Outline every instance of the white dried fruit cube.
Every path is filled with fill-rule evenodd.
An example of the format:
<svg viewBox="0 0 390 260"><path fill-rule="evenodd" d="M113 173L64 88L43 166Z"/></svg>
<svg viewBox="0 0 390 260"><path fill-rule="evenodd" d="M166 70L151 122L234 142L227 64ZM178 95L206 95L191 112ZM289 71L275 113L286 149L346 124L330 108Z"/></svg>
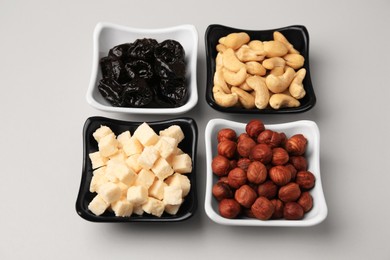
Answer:
<svg viewBox="0 0 390 260"><path fill-rule="evenodd" d="M116 184L111 182L109 182L102 184L99 188L98 193L102 198L102 199L108 203L111 203L116 201L120 199L121 195L121 191L120 187Z"/></svg>
<svg viewBox="0 0 390 260"><path fill-rule="evenodd" d="M160 136L166 136L171 137L176 139L176 143L179 144L184 138L184 134L180 126L176 125L173 125L169 127L168 128L163 130L159 132Z"/></svg>
<svg viewBox="0 0 390 260"><path fill-rule="evenodd" d="M118 151L118 142L116 139L114 134L112 133L105 136L100 139L98 144L99 150L102 156L107 157L114 154Z"/></svg>
<svg viewBox="0 0 390 260"><path fill-rule="evenodd" d="M89 204L88 207L88 208L91 212L97 216L98 216L104 213L107 208L109 207L109 203L106 202L100 195L96 195Z"/></svg>
<svg viewBox="0 0 390 260"><path fill-rule="evenodd" d="M191 186L191 184L189 178L185 175L180 174L178 173L174 173L174 174L166 179L165 182L166 183L170 186L176 186L181 188L182 190L182 195L183 197L187 196L190 190Z"/></svg>
<svg viewBox="0 0 390 260"><path fill-rule="evenodd" d="M130 141L131 135L130 131L126 131L124 132L123 132L117 136L118 144L119 142L118 147L120 148L124 148L122 147Z"/></svg>
<svg viewBox="0 0 390 260"><path fill-rule="evenodd" d="M166 212L171 215L173 215L177 214L177 213L181 206L181 204L177 204L179 205L165 205L165 212Z"/></svg>
<svg viewBox="0 0 390 260"><path fill-rule="evenodd" d="M105 174L105 171L106 167L101 167L94 171L93 174L91 181L89 190L91 191L89 192L97 192L100 186L105 183L109 181Z"/></svg>
<svg viewBox="0 0 390 260"><path fill-rule="evenodd" d="M98 142L100 141L100 139L108 135L113 133L111 129L109 127L105 126L103 126L103 125L99 127L93 134L94 139Z"/></svg>
<svg viewBox="0 0 390 260"><path fill-rule="evenodd" d="M133 204L134 206L139 205L141 205L147 202L148 194L148 190L143 186L132 186L128 188L127 195L127 200Z"/></svg>
<svg viewBox="0 0 390 260"><path fill-rule="evenodd" d="M118 149L118 151L114 154L110 156L109 155L109 160L111 161L126 162L124 161L128 158L127 157L126 155L122 149Z"/></svg>
<svg viewBox="0 0 390 260"><path fill-rule="evenodd" d="M182 190L180 187L176 186L167 186L165 187L164 188L164 196L163 200L164 204L169 205L178 205L182 203Z"/></svg>
<svg viewBox="0 0 390 260"><path fill-rule="evenodd" d="M129 186L121 182L117 182L119 183L116 183L119 187L121 191L121 195L120 200L125 199L126 199L127 195L127 191L129 187Z"/></svg>
<svg viewBox="0 0 390 260"><path fill-rule="evenodd" d="M148 170L144 169L142 169L138 174L136 179L135 181L135 185L138 186L142 186L146 188L148 190L150 187L154 182L156 175L155 177L154 173Z"/></svg>
<svg viewBox="0 0 390 260"><path fill-rule="evenodd" d="M142 168L138 163L138 159L140 155L141 154L136 154L129 156L126 160L126 162L127 166L135 172L138 173L142 170Z"/></svg>
<svg viewBox="0 0 390 260"><path fill-rule="evenodd" d="M138 164L143 168L149 170L154 164L159 157L159 154L157 150L152 146L146 146L138 159Z"/></svg>
<svg viewBox="0 0 390 260"><path fill-rule="evenodd" d="M109 180L113 182L122 182L127 185L129 186L133 185L137 177L136 173L129 168L126 163L123 162L113 161L110 160L107 164L106 171L106 175Z"/></svg>
<svg viewBox="0 0 390 260"><path fill-rule="evenodd" d="M158 179L157 178L149 189L149 196L151 196L157 199L162 200L164 196L164 187L168 186L167 185L166 183Z"/></svg>
<svg viewBox="0 0 390 260"><path fill-rule="evenodd" d="M133 135L134 136L140 141L143 146L150 146L156 144L159 138L159 137L155 132L148 124L144 122L136 129Z"/></svg>
<svg viewBox="0 0 390 260"><path fill-rule="evenodd" d="M172 168L167 161L163 158L159 158L155 163L151 169L156 176L161 180L163 180L174 173L173 169Z"/></svg>
<svg viewBox="0 0 390 260"><path fill-rule="evenodd" d="M159 140L155 145L155 147L159 152L161 157L166 158L167 158L173 153L177 146L177 142L174 138L166 136L162 136Z"/></svg>
<svg viewBox="0 0 390 260"><path fill-rule="evenodd" d="M128 140L130 141L126 142L123 146L123 149L126 155L129 156L136 154L141 154L144 148L143 146L138 139L134 136L133 136Z"/></svg>
<svg viewBox="0 0 390 260"><path fill-rule="evenodd" d="M172 162L172 167L175 172L182 173L190 173L192 170L192 162L191 157L187 154L181 154L173 157Z"/></svg>
<svg viewBox="0 0 390 260"><path fill-rule="evenodd" d="M143 208L142 210L142 205L133 205L133 213L137 215L142 216L144 212Z"/></svg>
<svg viewBox="0 0 390 260"><path fill-rule="evenodd" d="M101 155L101 154L98 150L97 152L91 153L89 153L89 157L91 161L92 165L92 169L96 169L102 166L105 166L108 160L109 159Z"/></svg>
<svg viewBox="0 0 390 260"><path fill-rule="evenodd" d="M142 205L142 209L147 213L159 217L163 214L165 206L163 202L160 200L153 198L154 197L149 197L146 203Z"/></svg>
<svg viewBox="0 0 390 260"><path fill-rule="evenodd" d="M111 207L115 214L115 216L122 217L126 217L131 216L131 215L133 211L133 204L126 200L126 199L122 199L112 203Z"/></svg>

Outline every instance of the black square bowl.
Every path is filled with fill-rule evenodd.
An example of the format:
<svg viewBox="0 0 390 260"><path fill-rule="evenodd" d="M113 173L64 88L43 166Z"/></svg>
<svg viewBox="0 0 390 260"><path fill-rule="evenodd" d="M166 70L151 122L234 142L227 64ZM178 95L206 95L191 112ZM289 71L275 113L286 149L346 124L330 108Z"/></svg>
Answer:
<svg viewBox="0 0 390 260"><path fill-rule="evenodd" d="M311 109L316 104L316 98L311 80L309 65L309 35L307 29L302 25L296 25L273 29L265 30L250 30L234 28L216 24L209 25L205 33L206 56L207 64L206 101L212 108L219 111L228 113L249 114L276 114L297 113L304 112ZM245 32L249 35L251 40L255 40L266 41L273 40L273 31L278 31L282 33L294 47L296 49L304 56L305 60L304 67L306 70L306 75L303 82L306 93L305 97L299 100L301 104L299 107L293 108L283 108L276 110L269 107L261 110L256 108L252 109L248 109L237 107L224 108L220 106L215 102L212 91L214 74L216 70L216 60L217 52L216 47L220 38L226 36L231 33L238 32Z"/></svg>
<svg viewBox="0 0 390 260"><path fill-rule="evenodd" d="M76 203L76 211L81 217L89 221L96 222L174 222L186 220L193 215L197 207L196 176L196 162L197 140L198 132L196 122L190 118L180 118L161 121L147 122L151 128L153 128L156 133L172 125L179 125L184 133L185 137L178 147L191 156L193 167L191 173L186 174L190 180L191 184L191 188L189 194L185 197L184 201L176 215L170 215L164 212L162 216L158 217L145 213L141 216L135 215L134 214L129 217L116 217L113 212L107 211L103 214L99 216L94 215L88 208L88 205L92 200L96 194L89 191L89 188L93 173L91 162L89 158L89 153L98 151L98 146L96 141L92 135L94 131L102 125L108 126L117 135L128 130L133 133L138 126L144 122L123 121L102 117L90 117L85 121L83 132L83 157L82 176L78 195Z"/></svg>

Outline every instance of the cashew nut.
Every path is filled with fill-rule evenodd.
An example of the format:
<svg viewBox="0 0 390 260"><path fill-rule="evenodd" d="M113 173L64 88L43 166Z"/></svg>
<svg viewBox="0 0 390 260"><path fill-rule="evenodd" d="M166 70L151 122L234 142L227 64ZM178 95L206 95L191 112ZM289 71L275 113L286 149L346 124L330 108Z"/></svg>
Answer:
<svg viewBox="0 0 390 260"><path fill-rule="evenodd" d="M222 44L218 44L216 47L217 52L222 52L222 53L228 48L226 46Z"/></svg>
<svg viewBox="0 0 390 260"><path fill-rule="evenodd" d="M274 109L278 109L288 107L296 107L300 106L300 102L296 99L293 97L286 94L278 93L279 94L274 94L270 97L269 102L270 106Z"/></svg>
<svg viewBox="0 0 390 260"><path fill-rule="evenodd" d="M258 62L254 61L250 61L245 63L246 67L248 73L253 75L264 76L266 74L266 70L264 66Z"/></svg>
<svg viewBox="0 0 390 260"><path fill-rule="evenodd" d="M236 87L232 87L231 89L232 93L236 93L238 95L238 99L240 103L244 108L249 109L253 109L255 106L255 99L251 94L240 88Z"/></svg>
<svg viewBox="0 0 390 260"><path fill-rule="evenodd" d="M247 45L242 45L236 52L236 54L239 60L243 62L252 61L262 61L264 58L264 56L260 56L253 50Z"/></svg>
<svg viewBox="0 0 390 260"><path fill-rule="evenodd" d="M296 50L291 43L287 40L283 34L277 31L276 30L273 34L274 40L277 41L281 42L285 45L288 50L288 53L297 54L299 54L299 51Z"/></svg>
<svg viewBox="0 0 390 260"><path fill-rule="evenodd" d="M218 52L217 56L216 57L216 70L222 69L223 65L223 56L221 52Z"/></svg>
<svg viewBox="0 0 390 260"><path fill-rule="evenodd" d="M286 63L286 62L283 58L279 57L273 57L271 58L265 59L262 63L263 67L266 69L272 70L273 69L276 67L284 67Z"/></svg>
<svg viewBox="0 0 390 260"><path fill-rule="evenodd" d="M250 87L249 86L246 81L246 79L242 84L238 86L239 88L248 92L248 91L252 91L254 90ZM250 74L247 74L247 78L250 77Z"/></svg>
<svg viewBox="0 0 390 260"><path fill-rule="evenodd" d="M238 71L239 72L234 72L229 70L225 68L222 69L223 73L224 80L229 84L233 86L238 86L244 82L246 78L247 74L247 72L245 66Z"/></svg>
<svg viewBox="0 0 390 260"><path fill-rule="evenodd" d="M273 92L274 93L280 93L286 90L289 86L295 75L295 72L292 68L288 67L284 73L283 75L277 76L270 74L266 77L266 84L269 90Z"/></svg>
<svg viewBox="0 0 390 260"><path fill-rule="evenodd" d="M222 69L217 69L214 75L214 79L213 81L214 85L220 86L222 89L224 93L231 93L231 91L227 84L226 83L224 79L224 78L223 74Z"/></svg>
<svg viewBox="0 0 390 260"><path fill-rule="evenodd" d="M265 54L264 47L263 42L262 42L258 40L253 40L249 42L248 45L251 49L255 51L257 55L264 56L265 56L266 52Z"/></svg>
<svg viewBox="0 0 390 260"><path fill-rule="evenodd" d="M307 69L303 68L298 71L297 72L289 88L289 92L293 98L299 99L303 98L306 94L304 87L302 82L306 74L306 70Z"/></svg>
<svg viewBox="0 0 390 260"><path fill-rule="evenodd" d="M235 93L228 94L223 92L222 88L219 86L214 86L213 89L213 95L216 103L221 106L224 107L230 107L235 106L238 102L238 95Z"/></svg>
<svg viewBox="0 0 390 260"><path fill-rule="evenodd" d="M287 54L283 57L286 62L286 64L294 69L297 69L301 68L304 64L305 59L304 58L302 55L298 54Z"/></svg>
<svg viewBox="0 0 390 260"><path fill-rule="evenodd" d="M223 44L224 45L229 48L231 48L234 50L238 49L240 47L244 44L248 43L250 40L250 38L248 34L244 32L239 32L241 33L232 33L226 36L219 39L219 43Z"/></svg>
<svg viewBox="0 0 390 260"><path fill-rule="evenodd" d="M267 107L269 103L269 91L267 87L263 78L258 76L251 76L246 79L247 84L255 91L255 106L259 109L263 109Z"/></svg>
<svg viewBox="0 0 390 260"><path fill-rule="evenodd" d="M287 48L282 42L276 41L268 41L263 43L264 47L264 51L266 52L266 57L280 57L285 55L288 53L288 49Z"/></svg>
<svg viewBox="0 0 390 260"><path fill-rule="evenodd" d="M238 72L241 68L245 66L245 64L240 61L236 56L234 51L230 47L223 52L223 63L224 67L231 71L236 72Z"/></svg>

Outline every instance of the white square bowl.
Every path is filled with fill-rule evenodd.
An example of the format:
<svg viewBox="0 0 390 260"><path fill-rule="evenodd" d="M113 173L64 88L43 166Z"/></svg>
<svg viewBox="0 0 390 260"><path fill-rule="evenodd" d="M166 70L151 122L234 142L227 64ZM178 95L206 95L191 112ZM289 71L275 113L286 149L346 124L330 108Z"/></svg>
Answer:
<svg viewBox="0 0 390 260"><path fill-rule="evenodd" d="M207 170L205 204L205 209L206 213L210 219L217 223L225 225L250 226L284 226L293 227L312 226L321 223L327 216L328 211L323 191L320 174L320 164L319 160L320 144L320 135L318 127L316 123L312 121L304 120L280 124L265 125L266 129L285 133L288 137L299 133L304 135L308 139L308 144L305 156L308 162L308 170L312 172L316 178L315 186L310 192L313 198L313 208L305 214L303 220L291 220L279 219L262 221L257 219L243 217L236 219L228 219L221 216L218 211L218 203L212 194L212 188L219 178L213 174L211 166L212 160L217 154L217 134L220 129L225 128L230 128L236 131L237 135L244 133L246 124L222 119L213 119L208 122L205 131L205 140L206 148Z"/></svg>
<svg viewBox="0 0 390 260"><path fill-rule="evenodd" d="M86 97L88 103L93 107L102 111L126 113L131 114L179 114L187 112L195 106L198 100L196 73L197 65L198 35L196 28L192 25L181 25L167 28L151 29L140 29L122 26L110 23L98 23L95 28L93 38L93 52L92 71L89 86ZM160 42L169 39L177 40L183 47L185 51L186 73L186 80L189 93L187 102L183 105L179 107L169 108L143 108L115 107L110 104L103 98L98 89L98 84L102 76L99 64L99 61L102 57L107 56L109 50L115 46L124 43L129 43L141 38L153 38Z"/></svg>

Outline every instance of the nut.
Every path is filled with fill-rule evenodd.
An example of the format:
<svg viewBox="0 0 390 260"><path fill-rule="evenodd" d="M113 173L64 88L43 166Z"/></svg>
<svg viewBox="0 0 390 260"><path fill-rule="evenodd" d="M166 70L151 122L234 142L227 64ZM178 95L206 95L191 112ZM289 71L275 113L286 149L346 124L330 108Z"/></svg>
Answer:
<svg viewBox="0 0 390 260"><path fill-rule="evenodd" d="M247 138L251 138L247 133L243 133L239 135L237 139L237 143L238 143L244 139Z"/></svg>
<svg viewBox="0 0 390 260"><path fill-rule="evenodd" d="M219 204L219 212L222 217L229 218L229 219L234 218L240 213L240 210L241 208L239 203L233 199L223 199Z"/></svg>
<svg viewBox="0 0 390 260"><path fill-rule="evenodd" d="M260 184L264 182L266 180L267 176L267 170L264 164L258 161L253 161L249 166L247 170L247 177L249 182L256 184Z"/></svg>
<svg viewBox="0 0 390 260"><path fill-rule="evenodd" d="M308 190L314 187L315 183L315 176L309 171L299 171L296 176L296 180L295 181L299 186L300 188Z"/></svg>
<svg viewBox="0 0 390 260"><path fill-rule="evenodd" d="M217 155L217 156L213 158L212 165L212 170L214 174L221 177L221 176L225 176L229 173L230 167L230 162L226 157L219 155Z"/></svg>
<svg viewBox="0 0 390 260"><path fill-rule="evenodd" d="M218 182L213 186L212 191L212 193L217 200L220 201L223 199L227 198L231 198L233 197L233 193L229 185L223 182Z"/></svg>
<svg viewBox="0 0 390 260"><path fill-rule="evenodd" d="M247 178L246 174L242 169L237 167L230 171L228 175L228 180L229 186L236 189L245 184L247 180Z"/></svg>
<svg viewBox="0 0 390 260"><path fill-rule="evenodd" d="M277 194L278 190L278 186L273 182L270 180L267 181L259 185L257 191L259 196L263 196L269 199L273 199Z"/></svg>
<svg viewBox="0 0 390 260"><path fill-rule="evenodd" d="M291 171L287 168L286 167L281 165L278 165L271 168L270 168L269 172L269 176L272 181L277 185L282 186L290 182L291 178Z"/></svg>
<svg viewBox="0 0 390 260"><path fill-rule="evenodd" d="M237 160L230 160L229 164L230 162L230 169L233 169L237 167Z"/></svg>
<svg viewBox="0 0 390 260"><path fill-rule="evenodd" d="M285 133L284 132L280 132L282 133L279 133L281 140L279 145L282 147L284 147L287 140L287 137Z"/></svg>
<svg viewBox="0 0 390 260"><path fill-rule="evenodd" d="M305 152L307 144L307 139L301 134L296 134L289 138L286 142L285 149L286 147L287 152L292 155L303 155Z"/></svg>
<svg viewBox="0 0 390 260"><path fill-rule="evenodd" d="M251 150L249 156L250 159L259 161L263 163L264 164L268 164L272 159L272 151L268 145L264 144L256 144Z"/></svg>
<svg viewBox="0 0 390 260"><path fill-rule="evenodd" d="M238 143L237 146L237 151L240 156L244 157L248 157L252 148L256 145L256 143L252 138L248 137L242 137Z"/></svg>
<svg viewBox="0 0 390 260"><path fill-rule="evenodd" d="M282 201L278 199L272 199L271 202L274 205L275 209L273 215L272 214L271 218L276 219L282 218L283 217L283 213L284 205Z"/></svg>
<svg viewBox="0 0 390 260"><path fill-rule="evenodd" d="M266 144L273 148L280 146L280 144L282 140L282 136L278 133L274 131L267 129L258 135L257 140L258 143Z"/></svg>
<svg viewBox="0 0 390 260"><path fill-rule="evenodd" d="M237 162L237 167L238 167L242 169L246 172L247 171L250 164L251 164L251 160L247 158L240 158Z"/></svg>
<svg viewBox="0 0 390 260"><path fill-rule="evenodd" d="M297 220L302 219L304 215L304 211L302 207L296 202L287 202L284 207L283 214L284 218L288 220Z"/></svg>
<svg viewBox="0 0 390 260"><path fill-rule="evenodd" d="M280 147L277 147L272 149L272 159L271 161L273 165L282 165L286 164L289 160L289 156L286 150Z"/></svg>
<svg viewBox="0 0 390 260"><path fill-rule="evenodd" d="M294 167L297 171L306 171L308 166L308 164L306 158L303 156L291 156L289 160L289 161Z"/></svg>
<svg viewBox="0 0 390 260"><path fill-rule="evenodd" d="M223 129L222 129L218 132L217 137L218 142L223 142L221 141L228 140L235 141L237 136L236 137L236 132L234 130L227 128Z"/></svg>
<svg viewBox="0 0 390 260"><path fill-rule="evenodd" d="M268 198L260 196L262 197L257 198L251 207L252 212L255 216L257 218L261 220L266 220L270 219L273 214L275 209L274 206Z"/></svg>
<svg viewBox="0 0 390 260"><path fill-rule="evenodd" d="M243 210L245 216L249 218L256 218L251 209L252 208L245 208L244 211Z"/></svg>
<svg viewBox="0 0 390 260"><path fill-rule="evenodd" d="M290 164L286 164L285 167L289 169L291 174L291 181L294 181L295 180L297 171L293 165L289 163Z"/></svg>
<svg viewBox="0 0 390 260"><path fill-rule="evenodd" d="M307 192L303 192L297 202L303 209L305 213L311 210L313 205L313 199L309 192L305 191Z"/></svg>
<svg viewBox="0 0 390 260"><path fill-rule="evenodd" d="M301 193L301 191L298 184L291 182L284 186L283 186L279 189L278 196L283 202L288 202L295 201L300 197Z"/></svg>
<svg viewBox="0 0 390 260"><path fill-rule="evenodd" d="M241 205L246 208L250 208L254 202L256 200L257 196L256 192L248 185L244 185L237 189L234 196L234 197L237 202Z"/></svg>
<svg viewBox="0 0 390 260"><path fill-rule="evenodd" d="M219 182L228 184L228 177L226 176L222 176L224 177L220 177L218 181Z"/></svg>
<svg viewBox="0 0 390 260"><path fill-rule="evenodd" d="M218 154L226 157L230 159L231 158L233 158L236 152L237 146L238 145L234 142L230 140L225 140L221 142L217 145Z"/></svg>
<svg viewBox="0 0 390 260"><path fill-rule="evenodd" d="M257 119L252 119L254 120L249 121L246 126L246 131L249 136L253 138L257 138L257 137L261 132L265 130L265 127L262 121Z"/></svg>

